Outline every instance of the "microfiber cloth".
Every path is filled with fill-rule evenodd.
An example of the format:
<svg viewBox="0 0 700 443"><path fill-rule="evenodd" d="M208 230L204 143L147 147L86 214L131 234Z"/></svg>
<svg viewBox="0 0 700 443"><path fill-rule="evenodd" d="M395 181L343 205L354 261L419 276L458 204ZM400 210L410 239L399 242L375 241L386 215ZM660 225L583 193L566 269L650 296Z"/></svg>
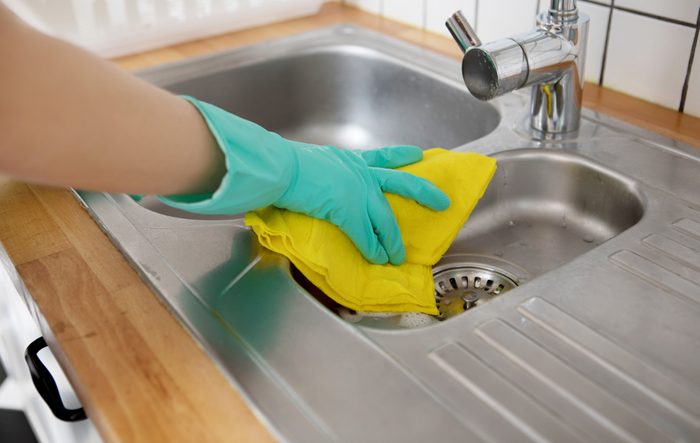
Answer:
<svg viewBox="0 0 700 443"><path fill-rule="evenodd" d="M253 230L263 246L286 257L315 285L339 304L359 312L418 312L437 315L431 267L442 257L482 196L496 169L496 160L476 153L458 153L439 148L434 148L424 152L423 160L400 169L431 181L450 197L451 205L447 210L436 212L408 199L392 194L385 194L397 220L406 249L406 261L401 265L374 265L366 261L347 236L336 226L326 221L271 206L247 213L245 221Z"/></svg>

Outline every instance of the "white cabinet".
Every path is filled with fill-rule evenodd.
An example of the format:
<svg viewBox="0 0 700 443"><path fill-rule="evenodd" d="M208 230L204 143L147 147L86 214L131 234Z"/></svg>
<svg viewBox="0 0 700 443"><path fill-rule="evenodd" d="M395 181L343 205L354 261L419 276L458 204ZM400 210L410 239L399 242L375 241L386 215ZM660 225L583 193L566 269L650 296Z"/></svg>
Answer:
<svg viewBox="0 0 700 443"><path fill-rule="evenodd" d="M70 423L55 418L34 387L24 357L25 348L33 341L42 335L20 294L25 292L5 251L0 244L0 357L8 377L0 386L0 408L24 410L39 442L44 443L92 443L101 441L92 423L88 420ZM71 408L81 407L63 372L48 348L39 352L40 357L55 379L66 407Z"/></svg>

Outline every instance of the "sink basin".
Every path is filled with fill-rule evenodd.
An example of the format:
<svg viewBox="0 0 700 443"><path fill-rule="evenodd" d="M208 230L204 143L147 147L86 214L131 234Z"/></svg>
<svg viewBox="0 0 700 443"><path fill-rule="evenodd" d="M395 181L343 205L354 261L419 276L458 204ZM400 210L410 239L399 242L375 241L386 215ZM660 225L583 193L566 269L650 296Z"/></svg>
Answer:
<svg viewBox="0 0 700 443"><path fill-rule="evenodd" d="M578 155L561 150L535 149L519 149L495 154L497 170L484 195L442 259L434 268L436 299L441 315L436 318L417 314L391 316L352 312L335 303L293 268L292 275L297 282L325 306L343 318L359 326L383 329L400 329L429 326L463 313L536 277L561 266L630 228L642 218L644 211L644 199L636 182L619 173ZM457 302L464 305L457 309ZM449 305L442 305L446 299Z"/></svg>
<svg viewBox="0 0 700 443"><path fill-rule="evenodd" d="M211 356L278 440L294 442L373 441L598 441L700 441L700 327L700 150L584 109L580 133L559 139L541 140L522 128L528 113L529 95L512 93L487 104L476 101L464 89L459 62L370 31L343 25L272 42L155 68L138 75L172 91L205 99L294 139L360 149L401 142L495 155L499 165L492 183L442 261L433 270L441 304L451 307L455 288L466 312L424 328L392 330L351 325L330 311L338 308L302 281L284 257L262 249L238 216L210 218L172 210L149 197L136 204L129 196L82 192L78 197L135 268ZM489 303L464 299L475 288Z"/></svg>
<svg viewBox="0 0 700 443"><path fill-rule="evenodd" d="M290 139L351 149L363 149L398 144L412 144L427 148L436 146L453 148L493 132L500 120L499 113L492 105L479 101L462 91L459 86L369 48L347 45L332 45L307 50L294 54L219 70L182 81L167 82L163 86L176 93L191 95L255 122Z"/></svg>
<svg viewBox="0 0 700 443"><path fill-rule="evenodd" d="M426 149L434 146L453 148L482 137L493 131L500 123L500 115L494 106L477 100L463 92L461 82L449 81L371 48L356 45L332 44L308 48L293 54L281 54L276 57L252 57L238 53L244 62L221 66L221 60L202 58L196 76L188 75L187 69L164 71L158 68L144 72L142 76L177 94L191 95L255 122L289 139L350 149L365 149L400 144L418 145ZM170 208L152 197L147 197L138 202L143 208L168 216L202 220L241 219L242 215L199 215Z"/></svg>
<svg viewBox="0 0 700 443"><path fill-rule="evenodd" d="M495 257L514 264L525 270L527 279L538 276L558 267L631 227L641 219L644 209L643 198L635 182L616 172L585 158L559 150L526 149L497 153L497 170L487 190L446 254L476 254Z"/></svg>

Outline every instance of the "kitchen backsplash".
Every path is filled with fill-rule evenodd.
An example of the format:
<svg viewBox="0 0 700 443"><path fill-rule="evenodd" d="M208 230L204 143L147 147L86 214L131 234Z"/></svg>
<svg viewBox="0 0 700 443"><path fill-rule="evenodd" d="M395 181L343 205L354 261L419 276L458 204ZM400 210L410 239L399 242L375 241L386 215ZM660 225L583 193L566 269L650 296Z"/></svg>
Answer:
<svg viewBox="0 0 700 443"><path fill-rule="evenodd" d="M697 44L700 27L700 0L579 0L578 7L591 18L586 66L586 80L653 102L700 117L700 49ZM536 13L547 9L550 1L544 0L344 0L346 4L353 5L367 11L448 36L444 23L446 18L460 8L474 26L483 42L529 30L534 26Z"/></svg>

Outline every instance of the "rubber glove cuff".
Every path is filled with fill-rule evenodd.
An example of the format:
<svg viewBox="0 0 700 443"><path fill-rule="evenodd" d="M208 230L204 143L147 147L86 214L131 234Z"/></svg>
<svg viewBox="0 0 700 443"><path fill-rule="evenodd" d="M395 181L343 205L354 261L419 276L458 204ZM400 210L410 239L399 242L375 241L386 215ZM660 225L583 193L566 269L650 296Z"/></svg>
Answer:
<svg viewBox="0 0 700 443"><path fill-rule="evenodd" d="M172 207L192 212L207 214L234 214L272 204L284 194L292 179L296 158L287 141L277 134L269 131L254 123L227 112L215 106L188 96L181 96L198 109L225 156L226 172L217 190L210 194L194 194L159 196L159 200Z"/></svg>

